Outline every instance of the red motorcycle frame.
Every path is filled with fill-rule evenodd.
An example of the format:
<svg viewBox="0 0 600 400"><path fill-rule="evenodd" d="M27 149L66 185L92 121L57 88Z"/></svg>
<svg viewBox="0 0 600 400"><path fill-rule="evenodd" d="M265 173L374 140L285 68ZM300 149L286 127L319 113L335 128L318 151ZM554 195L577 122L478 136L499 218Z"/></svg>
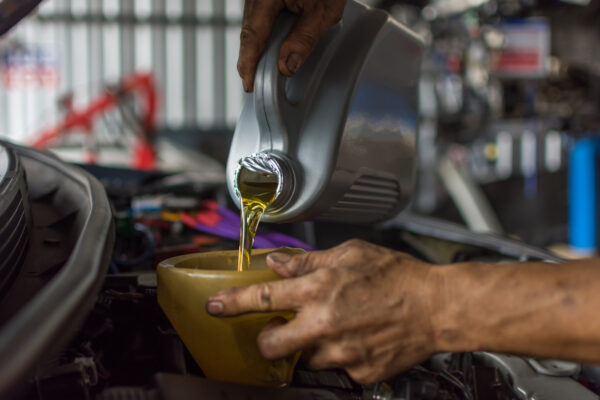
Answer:
<svg viewBox="0 0 600 400"><path fill-rule="evenodd" d="M157 119L158 96L154 79L151 73L135 73L123 78L115 90L107 90L85 107L80 109L74 107L72 101L66 102L66 114L56 125L39 133L31 144L34 148L47 149L51 143L74 130L80 130L91 136L93 132L94 121L111 109L119 106L126 95L137 94L141 99L141 116L139 130L136 134L137 140L132 155L132 167L137 169L150 170L156 168L156 156L153 144ZM95 153L88 156L88 162L92 163L96 161Z"/></svg>

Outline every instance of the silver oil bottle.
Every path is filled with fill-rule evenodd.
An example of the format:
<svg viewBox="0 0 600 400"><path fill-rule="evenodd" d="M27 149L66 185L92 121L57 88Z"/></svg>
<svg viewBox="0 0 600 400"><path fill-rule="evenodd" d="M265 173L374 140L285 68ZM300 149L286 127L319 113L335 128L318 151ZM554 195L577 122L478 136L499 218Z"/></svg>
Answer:
<svg viewBox="0 0 600 400"><path fill-rule="evenodd" d="M358 223L372 223L392 217L407 205L414 189L416 177L416 139L418 119L418 82L423 45L416 35L395 21L384 11L373 9L352 0L347 3L342 20L322 37L314 51L294 77L286 78L278 71L279 48L297 18L284 11L277 18L264 54L258 64L253 93L246 95L241 114L236 127L227 164L227 175L230 194L238 205L236 174L241 162L249 165L257 153L277 164L280 176L280 194L262 219L271 222L287 222L310 219Z"/></svg>

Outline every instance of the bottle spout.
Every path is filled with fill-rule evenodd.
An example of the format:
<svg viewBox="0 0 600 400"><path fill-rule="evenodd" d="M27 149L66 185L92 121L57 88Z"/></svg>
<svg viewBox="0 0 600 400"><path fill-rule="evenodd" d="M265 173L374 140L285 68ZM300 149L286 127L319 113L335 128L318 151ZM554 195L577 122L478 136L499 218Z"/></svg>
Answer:
<svg viewBox="0 0 600 400"><path fill-rule="evenodd" d="M249 155L240 159L234 177L234 190L237 197L241 200L240 184L245 172L264 173L277 175L277 186L274 200L264 213L267 215L275 214L284 209L289 205L294 195L296 184L296 178L292 164L288 158L282 153L274 151L264 151Z"/></svg>

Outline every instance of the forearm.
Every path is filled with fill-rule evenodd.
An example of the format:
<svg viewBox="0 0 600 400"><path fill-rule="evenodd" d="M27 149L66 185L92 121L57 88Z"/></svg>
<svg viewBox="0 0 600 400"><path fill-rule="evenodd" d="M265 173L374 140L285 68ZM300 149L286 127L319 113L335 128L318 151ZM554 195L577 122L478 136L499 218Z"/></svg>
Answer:
<svg viewBox="0 0 600 400"><path fill-rule="evenodd" d="M470 263L433 268L433 280L439 287L437 294L438 303L431 314L436 351L485 351L511 353L541 357L569 359L592 363L600 363L600 259L593 259L562 264L528 263L497 265Z"/></svg>

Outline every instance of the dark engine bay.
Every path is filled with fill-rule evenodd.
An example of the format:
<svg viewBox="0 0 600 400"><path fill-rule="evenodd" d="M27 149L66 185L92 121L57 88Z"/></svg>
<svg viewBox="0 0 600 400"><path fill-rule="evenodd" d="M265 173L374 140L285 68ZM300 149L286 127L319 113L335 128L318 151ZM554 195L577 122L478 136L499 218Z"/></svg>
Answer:
<svg viewBox="0 0 600 400"><path fill-rule="evenodd" d="M281 388L253 387L207 380L156 302L156 266L160 260L183 253L237 248L237 240L200 229L200 220L205 226L215 226L219 207L226 202L222 187L202 186L161 174L88 167L88 172L66 164L47 154L0 142L0 154L6 161L0 164L0 211L8 223L0 233L4 240L0 244L2 274L0 308L0 393L2 398L31 399L393 399L501 400L542 399L597 399L600 388L595 379L596 369L566 362L533 360L515 356L486 353L441 354L387 381L367 386L356 385L342 370L310 371L299 361L291 385ZM354 236L411 254L436 264L470 260L497 262L511 259L560 261L550 254L517 241L498 236L474 234L455 224L407 213L378 227L342 226L323 222L261 227L273 237L295 237L317 248L328 248ZM185 218L195 214L196 226Z"/></svg>

